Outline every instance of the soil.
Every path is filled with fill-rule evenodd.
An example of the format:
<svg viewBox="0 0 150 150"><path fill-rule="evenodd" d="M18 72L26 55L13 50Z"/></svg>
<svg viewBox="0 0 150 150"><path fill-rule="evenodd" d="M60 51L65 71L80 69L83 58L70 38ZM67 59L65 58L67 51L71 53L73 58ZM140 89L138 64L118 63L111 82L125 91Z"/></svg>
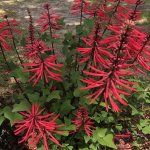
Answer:
<svg viewBox="0 0 150 150"><path fill-rule="evenodd" d="M19 20L24 23L27 19L28 17L26 9L29 8L31 11L34 19L38 19L42 11L41 7L43 3L48 2L47 0L13 0L1 0L0 5L0 16L3 16L4 14L8 14L8 16L17 18ZM64 23L65 21L66 25L72 25L77 24L77 17L73 16L72 15L70 11L70 7L73 1L74 0L51 0L50 3L53 7L54 5L54 10L58 11L61 16L65 18Z"/></svg>

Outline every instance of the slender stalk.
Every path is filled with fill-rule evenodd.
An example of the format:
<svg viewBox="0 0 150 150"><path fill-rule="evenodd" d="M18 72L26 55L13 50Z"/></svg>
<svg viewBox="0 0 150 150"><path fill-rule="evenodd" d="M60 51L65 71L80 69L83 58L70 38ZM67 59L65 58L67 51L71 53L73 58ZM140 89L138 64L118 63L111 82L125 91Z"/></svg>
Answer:
<svg viewBox="0 0 150 150"><path fill-rule="evenodd" d="M12 40L13 45L16 52L18 58L21 64L23 63L19 55L19 53L17 49L16 42L15 44L15 39L13 34L13 30L12 29L9 21L7 16L5 16L5 18L7 22L7 24L9 28Z"/></svg>
<svg viewBox="0 0 150 150"><path fill-rule="evenodd" d="M27 10L29 17L29 36L30 44L33 46L35 38L34 37L34 32L33 19L31 13L29 9L27 9Z"/></svg>
<svg viewBox="0 0 150 150"><path fill-rule="evenodd" d="M116 6L114 11L113 11L109 20L107 24L108 25L110 25L112 18L117 11L118 8L121 2L121 0L118 0L118 2ZM102 34L102 38L103 36L107 30L109 28L105 27L103 33Z"/></svg>
<svg viewBox="0 0 150 150"><path fill-rule="evenodd" d="M22 87L18 81L17 81L16 77L13 76L14 79L21 92L22 92L25 99L31 104L32 104L29 99L28 97L24 92ZM3 49L0 43L0 49L1 51L5 62L9 71L11 71L11 69L8 63Z"/></svg>
<svg viewBox="0 0 150 150"><path fill-rule="evenodd" d="M82 0L81 3L80 17L80 27L82 25L83 19L83 5L84 1ZM78 71L79 70L79 66L77 60L78 56L78 52L75 57L75 72L77 70ZM79 35L78 44L77 44L79 48L81 41L81 35Z"/></svg>
<svg viewBox="0 0 150 150"><path fill-rule="evenodd" d="M50 12L48 8L47 10L48 14L48 19L49 29L50 35L53 39L53 34L51 24ZM53 49L53 55L55 55L54 47L54 43L55 42L51 41L51 45Z"/></svg>
<svg viewBox="0 0 150 150"><path fill-rule="evenodd" d="M44 60L40 51L40 48L38 46L38 56L42 62L43 66L44 67L45 67ZM44 73L43 71L44 83L44 84L45 89L47 84Z"/></svg>
<svg viewBox="0 0 150 150"><path fill-rule="evenodd" d="M92 56L91 60L93 61L94 57L94 52L97 46L97 43L99 39L98 36L98 34L100 27L98 22L96 22L95 28L96 28L94 37L94 41L92 49ZM88 60L87 63L85 65L83 70L86 70L88 66L89 62Z"/></svg>
<svg viewBox="0 0 150 150"><path fill-rule="evenodd" d="M138 53L134 59L132 63L132 64L135 63L135 62L140 54L141 52L142 54L142 52L149 41L150 39L150 33L144 42L143 45Z"/></svg>
<svg viewBox="0 0 150 150"><path fill-rule="evenodd" d="M83 17L83 5L84 1L82 0L81 4L80 17L80 27L82 25Z"/></svg>

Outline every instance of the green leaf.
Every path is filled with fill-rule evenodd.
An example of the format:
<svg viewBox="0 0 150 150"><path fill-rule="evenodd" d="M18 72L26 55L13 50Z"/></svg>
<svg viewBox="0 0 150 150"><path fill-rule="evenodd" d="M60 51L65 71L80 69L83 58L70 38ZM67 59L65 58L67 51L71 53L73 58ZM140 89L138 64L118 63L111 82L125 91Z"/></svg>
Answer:
<svg viewBox="0 0 150 150"><path fill-rule="evenodd" d="M10 62L8 63L11 69L14 70L18 68L18 64L17 66L14 62Z"/></svg>
<svg viewBox="0 0 150 150"><path fill-rule="evenodd" d="M4 113L4 117L8 119L9 120L13 120L14 118L13 119L14 116L12 112L12 110L9 106L5 106L7 107L4 107L3 111Z"/></svg>
<svg viewBox="0 0 150 150"><path fill-rule="evenodd" d="M93 138L92 139L94 143L100 139L104 137L107 131L107 129L105 128L101 128L97 127L95 131L93 131Z"/></svg>
<svg viewBox="0 0 150 150"><path fill-rule="evenodd" d="M14 122L22 119L22 116L21 115L17 113L13 113L12 110L13 109L7 106L3 109L4 115L4 117L8 119L10 122L12 126Z"/></svg>
<svg viewBox="0 0 150 150"><path fill-rule="evenodd" d="M104 137L103 138L103 142L101 144L115 149L117 148L113 141L113 135L112 134L108 134Z"/></svg>
<svg viewBox="0 0 150 150"><path fill-rule="evenodd" d="M36 92L32 94L31 93L27 94L31 102L34 103L38 101L39 99L40 94Z"/></svg>
<svg viewBox="0 0 150 150"><path fill-rule="evenodd" d="M84 137L85 143L89 143L88 142L91 138L86 135Z"/></svg>
<svg viewBox="0 0 150 150"><path fill-rule="evenodd" d="M28 81L29 77L29 73L25 72L24 73L22 68L19 68L15 70L12 72L12 75L16 77L17 78L19 78L22 83L26 83Z"/></svg>
<svg viewBox="0 0 150 150"><path fill-rule="evenodd" d="M130 105L129 105L132 109L132 115L139 115L137 114L142 115L142 113L137 110L134 106Z"/></svg>
<svg viewBox="0 0 150 150"><path fill-rule="evenodd" d="M69 146L69 144L63 144L62 146L62 150L73 150L73 146Z"/></svg>
<svg viewBox="0 0 150 150"><path fill-rule="evenodd" d="M37 148L37 150L44 150L44 146L40 146L42 147Z"/></svg>
<svg viewBox="0 0 150 150"><path fill-rule="evenodd" d="M63 104L60 109L61 114L60 112L60 114L66 115L67 114L73 109L76 108L70 104L70 100L64 100Z"/></svg>
<svg viewBox="0 0 150 150"><path fill-rule="evenodd" d="M97 132L99 137L104 137L107 131L107 129L105 128L97 128L96 131Z"/></svg>
<svg viewBox="0 0 150 150"><path fill-rule="evenodd" d="M79 97L83 96L87 94L87 91L84 91L80 89L82 86L77 87L74 91L74 93L73 93L75 97Z"/></svg>
<svg viewBox="0 0 150 150"><path fill-rule="evenodd" d="M0 127L1 125L5 119L4 116L0 116Z"/></svg>
<svg viewBox="0 0 150 150"><path fill-rule="evenodd" d="M52 100L53 99L62 99L60 97L60 93L59 95L60 91L56 91L58 90L54 91L51 93L49 95L46 101L48 102Z"/></svg>
<svg viewBox="0 0 150 150"><path fill-rule="evenodd" d="M122 130L122 125L116 125L116 129L120 131Z"/></svg>
<svg viewBox="0 0 150 150"><path fill-rule="evenodd" d="M150 126L147 126L143 128L142 131L144 134L150 134Z"/></svg>
<svg viewBox="0 0 150 150"><path fill-rule="evenodd" d="M27 106L28 108L30 105L27 101L23 100L25 101L20 101L22 102L18 104L14 104L12 112L25 111Z"/></svg>

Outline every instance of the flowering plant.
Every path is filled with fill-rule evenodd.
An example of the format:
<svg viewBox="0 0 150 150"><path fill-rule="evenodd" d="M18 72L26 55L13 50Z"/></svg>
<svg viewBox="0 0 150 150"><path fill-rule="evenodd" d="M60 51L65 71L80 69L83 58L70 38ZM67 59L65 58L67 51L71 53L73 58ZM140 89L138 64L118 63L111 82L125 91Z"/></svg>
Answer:
<svg viewBox="0 0 150 150"><path fill-rule="evenodd" d="M70 150L75 149L84 150L82 149L96 150L107 147L109 149L117 149L113 140L116 135L125 135L129 132L136 134L130 126L133 120L131 119L129 124L124 123L121 118L132 117L135 115L145 115L137 110L136 105L142 106L134 100L134 93L138 93L140 84L139 80L142 74L146 74L150 69L150 34L136 23L140 20L140 15L139 6L144 3L140 0L96 0L92 1L82 0L74 0L73 6L71 7L72 15L80 15L79 24L76 28L76 33L74 36L72 32L66 32L62 44L60 42L60 37L57 32L63 28L62 19L58 12L54 11L52 6L47 3L43 5L43 9L44 13L41 14L40 19L36 20L32 17L30 10L28 9L29 20L28 33L25 38L18 44L15 37L16 34L24 34L21 30L17 29L19 25L17 21L9 19L5 15L4 21L0 22L0 50L8 69L17 85L18 93L13 96L14 101L12 106L4 106L1 118L8 118L14 127L14 132L16 136L22 136L18 143L22 143L33 146L37 149L43 149L45 150L54 149ZM9 62L6 56L11 50L15 52L19 60L17 63ZM145 127L137 128L143 132L147 133ZM13 118L7 116L8 112L13 114ZM63 49L59 50L58 44ZM45 109L40 109L41 106Z"/></svg>

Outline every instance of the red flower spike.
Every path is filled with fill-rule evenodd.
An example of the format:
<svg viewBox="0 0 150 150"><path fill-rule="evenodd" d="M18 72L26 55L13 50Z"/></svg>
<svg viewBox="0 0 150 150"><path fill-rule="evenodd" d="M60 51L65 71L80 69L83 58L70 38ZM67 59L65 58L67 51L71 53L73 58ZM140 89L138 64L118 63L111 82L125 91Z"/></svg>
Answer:
<svg viewBox="0 0 150 150"><path fill-rule="evenodd" d="M12 47L8 44L7 39L12 38L13 35L16 34L20 33L21 32L16 29L16 28L18 25L17 21L14 19L10 19L9 21L6 14L4 17L6 20L7 21L0 22L0 45L1 45L3 49L8 51L12 50Z"/></svg>
<svg viewBox="0 0 150 150"><path fill-rule="evenodd" d="M121 110L114 101L113 99L115 98L118 102L126 106L127 106L127 102L122 99L120 95L120 94L129 95L131 95L127 92L122 90L124 89L121 88L125 88L126 90L137 91L133 88L129 86L131 86L135 84L134 82L130 82L126 80L122 80L123 76L129 76L132 72L131 73L126 70L125 71L125 67L127 67L130 65L120 65L120 70L119 68L109 72L105 72L99 69L94 68L96 67L89 66L91 71L90 72L86 71L83 72L88 75L89 76L91 76L85 80L82 79L83 82L87 83L87 86L80 89L83 90L90 90L94 89L94 92L87 97L88 98L92 98L90 104L94 103L95 100L101 95L105 96L104 97L105 102L106 106L106 110L108 111L108 102L109 100L112 107L115 112L120 112ZM124 69L122 69L123 67ZM121 74L120 72L121 71Z"/></svg>
<svg viewBox="0 0 150 150"><path fill-rule="evenodd" d="M33 23L34 23L33 20L31 13L29 9L27 9L27 10L29 17L29 28L28 26L29 35L27 39L27 45L33 45L33 44L35 40L35 31Z"/></svg>
<svg viewBox="0 0 150 150"><path fill-rule="evenodd" d="M76 126L76 132L78 132L81 128L82 130L82 126L83 127L86 133L89 137L92 135L92 129L95 129L95 127L91 126L95 123L94 122L93 123L88 115L87 109L83 107L80 107L76 115L75 113L75 116L77 116L77 119L72 121Z"/></svg>
<svg viewBox="0 0 150 150"><path fill-rule="evenodd" d="M8 27L7 21L2 21L4 22L0 22L0 45L1 45L3 49L9 51L13 49L9 46L9 45L6 39L11 37L11 35L10 31Z"/></svg>
<svg viewBox="0 0 150 150"><path fill-rule="evenodd" d="M51 30L52 33L52 28L54 30L58 30L60 29L60 25L59 23L60 19L61 19L59 15L58 16L56 11L50 11L52 7L50 7L52 6L48 4L44 4L43 6L45 10L46 8L47 12L42 14L40 17L40 19L36 21L38 23L37 27L38 26L42 28L40 31L41 32L46 32L47 30ZM53 36L51 32L50 35L52 35L55 39L57 36L58 35L54 35L53 33ZM50 27L51 29L49 29Z"/></svg>
<svg viewBox="0 0 150 150"><path fill-rule="evenodd" d="M87 8L89 8L89 7L91 3L86 1L87 0L74 0L74 4L71 9L72 10L74 11L71 13L76 15L81 13L86 12Z"/></svg>
<svg viewBox="0 0 150 150"><path fill-rule="evenodd" d="M22 133L24 134L24 136L20 142L24 142L29 140L29 144L35 145L39 142L40 138L43 138L44 140L44 150L48 150L47 138L48 138L56 144L60 146L62 146L61 145L56 138L52 135L53 133L62 134L63 132L64 131L60 131L56 129L60 127L60 126L64 126L62 124L60 125L56 124L56 119L57 119L59 115L55 116L55 114L54 113L43 115L42 114L44 110L39 110L40 105L36 103L35 105L33 104L31 109L30 111L27 107L27 112L20 112L20 114L24 116L24 120L16 122L15 125L15 132L14 130L15 135Z"/></svg>
<svg viewBox="0 0 150 150"><path fill-rule="evenodd" d="M25 53L25 57L26 56L30 59L35 59L35 60L40 57L40 55L46 52L47 51L53 50L51 49L53 48L48 48L43 41L39 40L38 41L36 40L31 44L27 44L24 48L27 52Z"/></svg>
<svg viewBox="0 0 150 150"><path fill-rule="evenodd" d="M62 81L61 76L61 74L55 73L51 71L54 71L61 72L61 70L59 68L63 66L63 64L56 64L55 61L56 60L55 56L51 56L43 60L41 59L37 59L36 62L32 63L28 63L23 65L24 67L28 67L31 69L25 70L23 71L25 72L29 72L33 73L33 76L29 79L29 83L31 81L33 81L33 86L35 86L40 79L44 79L47 84L48 82L48 78L50 78L57 81Z"/></svg>

